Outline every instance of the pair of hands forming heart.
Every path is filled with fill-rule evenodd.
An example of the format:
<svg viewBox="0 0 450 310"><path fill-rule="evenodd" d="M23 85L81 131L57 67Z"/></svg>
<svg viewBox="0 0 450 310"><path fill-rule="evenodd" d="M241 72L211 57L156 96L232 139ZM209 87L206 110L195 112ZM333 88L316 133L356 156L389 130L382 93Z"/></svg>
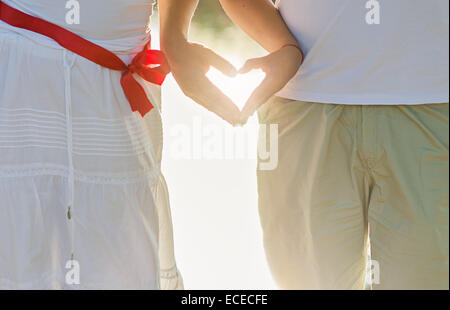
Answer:
<svg viewBox="0 0 450 310"><path fill-rule="evenodd" d="M296 74L303 60L302 54L295 46L286 46L264 57L251 59L246 62L242 68L238 70L226 60L211 50L199 44L186 42L174 50L165 51L174 77L185 95L233 125L243 125L254 112L271 97L284 87L289 80ZM223 94L221 90L208 79L206 75L210 67L214 67L229 77L234 77L238 74L245 74L256 69L262 70L267 76L253 92L241 112L230 98Z"/></svg>

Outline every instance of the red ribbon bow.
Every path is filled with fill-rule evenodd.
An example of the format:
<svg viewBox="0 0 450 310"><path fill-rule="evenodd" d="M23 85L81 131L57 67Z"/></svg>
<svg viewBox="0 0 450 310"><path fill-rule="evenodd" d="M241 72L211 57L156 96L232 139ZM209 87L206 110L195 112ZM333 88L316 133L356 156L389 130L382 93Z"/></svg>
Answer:
<svg viewBox="0 0 450 310"><path fill-rule="evenodd" d="M147 44L146 48L135 56L130 65L126 66L126 64L122 71L124 71L121 78L121 85L133 111L138 111L143 116L150 111L153 107L148 98L144 90L137 80L134 78L133 74L137 74L145 80L158 85L162 85L166 76L170 71L169 67L164 55L161 51L149 49L150 44Z"/></svg>
<svg viewBox="0 0 450 310"><path fill-rule="evenodd" d="M93 43L61 27L41 19L22 12L7 5L0 0L0 19L12 26L24 29L41 34L54 40L63 47L99 65L112 70L123 71L121 79L121 85L133 111L137 111L144 117L153 107L140 83L136 80L133 74L137 74L145 80L158 85L162 85L166 76L171 71L164 55L161 51L150 49L150 42L145 46L144 50L137 54L133 59L130 65L126 65L118 56L104 48Z"/></svg>

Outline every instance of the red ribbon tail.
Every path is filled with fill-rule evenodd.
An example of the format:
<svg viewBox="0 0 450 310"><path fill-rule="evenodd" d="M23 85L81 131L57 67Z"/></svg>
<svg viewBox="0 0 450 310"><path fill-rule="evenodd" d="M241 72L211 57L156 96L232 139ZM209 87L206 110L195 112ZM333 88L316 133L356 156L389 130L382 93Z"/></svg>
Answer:
<svg viewBox="0 0 450 310"><path fill-rule="evenodd" d="M143 117L149 112L153 109L153 105L149 100L143 88L135 78L134 78L132 73L129 71L123 74L121 80L121 84L125 94L131 106L133 112L138 111L141 115Z"/></svg>

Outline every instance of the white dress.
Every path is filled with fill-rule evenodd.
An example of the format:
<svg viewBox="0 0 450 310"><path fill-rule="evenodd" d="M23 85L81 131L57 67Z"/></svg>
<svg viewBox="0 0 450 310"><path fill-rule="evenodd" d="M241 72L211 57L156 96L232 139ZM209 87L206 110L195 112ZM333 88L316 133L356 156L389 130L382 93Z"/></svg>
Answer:
<svg viewBox="0 0 450 310"><path fill-rule="evenodd" d="M0 289L141 289L180 288L182 283L173 258L171 222L165 183L160 171L162 140L159 86L140 80L155 108L143 118L137 112L133 113L120 85L120 72L108 70L64 49L50 39L28 31L12 27L0 21ZM6 4L66 28L115 53L127 63L149 41L148 21L152 11L153 0L80 0L80 25L68 25L65 21L66 1L44 0L6 0Z"/></svg>

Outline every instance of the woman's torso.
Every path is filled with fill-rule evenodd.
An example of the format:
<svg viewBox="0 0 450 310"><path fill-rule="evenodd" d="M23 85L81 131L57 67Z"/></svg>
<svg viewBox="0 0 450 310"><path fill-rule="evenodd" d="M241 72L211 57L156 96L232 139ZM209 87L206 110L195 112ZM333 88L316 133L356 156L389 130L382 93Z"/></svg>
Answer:
<svg viewBox="0 0 450 310"><path fill-rule="evenodd" d="M0 21L0 68L4 74L0 76L0 177L5 170L16 172L12 167L17 167L29 174L37 169L49 173L48 166L54 170L62 169L63 176L73 169L83 177L109 179L127 179L145 178L159 172L153 156L159 152L157 147L152 151L154 141L160 143L159 97L160 87L137 78L144 87L155 109L144 119L131 111L130 105L123 92L120 82L121 72L107 69L64 49L51 39L24 29L16 28ZM6 4L66 28L116 53L127 63L148 39L147 27L152 8L153 0L78 0L80 7L80 24L66 24L66 0L5 0ZM67 152L70 148L73 155L73 166L67 159ZM156 138L148 136L156 133Z"/></svg>
<svg viewBox="0 0 450 310"><path fill-rule="evenodd" d="M158 109L154 109L144 118L132 111L120 85L121 72L107 69L64 49L48 38L0 22L0 261L0 289L92 289L155 289L159 287L159 266L164 264L158 258L159 236L158 228L161 222L166 232L171 230L171 226L160 220L153 197L153 192L162 193L159 188L162 139L162 126ZM62 26L129 59L134 49L148 39L147 26L151 10L152 0L80 0L80 25L65 23L66 0L6 0L5 3L25 12ZM67 277L66 261L73 259L79 264L80 283L73 286ZM159 86L141 81L153 105L159 106Z"/></svg>
<svg viewBox="0 0 450 310"><path fill-rule="evenodd" d="M148 40L149 34L148 26L154 2L154 0L56 0L4 0L5 3L27 13L63 27L89 40L115 51L122 51L131 50L137 46L142 46ZM79 12L79 23L72 17Z"/></svg>

